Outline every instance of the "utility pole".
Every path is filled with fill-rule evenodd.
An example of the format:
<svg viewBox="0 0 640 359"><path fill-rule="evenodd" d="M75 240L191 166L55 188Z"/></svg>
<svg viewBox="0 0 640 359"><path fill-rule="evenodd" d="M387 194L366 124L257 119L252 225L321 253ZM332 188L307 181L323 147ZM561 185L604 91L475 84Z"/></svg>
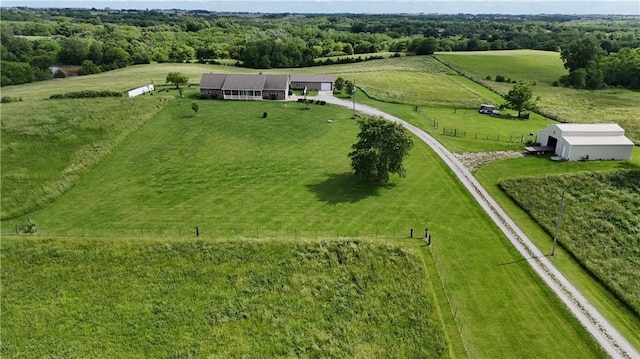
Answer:
<svg viewBox="0 0 640 359"><path fill-rule="evenodd" d="M557 237L559 231L559 227L560 227L563 208L563 205L565 192L563 189L561 196L561 198L558 209L558 215L553 240L553 245L551 253L551 256L555 256L555 251L556 247Z"/></svg>
<svg viewBox="0 0 640 359"><path fill-rule="evenodd" d="M356 116L355 112L355 108L356 102L355 103L356 89L356 82L354 78L353 83L352 97L353 103L353 118L357 117Z"/></svg>

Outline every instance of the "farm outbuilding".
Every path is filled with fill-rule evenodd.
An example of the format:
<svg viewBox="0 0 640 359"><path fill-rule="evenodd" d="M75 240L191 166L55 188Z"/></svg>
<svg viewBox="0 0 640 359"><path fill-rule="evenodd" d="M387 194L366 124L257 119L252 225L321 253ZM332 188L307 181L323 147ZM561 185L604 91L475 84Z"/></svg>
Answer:
<svg viewBox="0 0 640 359"><path fill-rule="evenodd" d="M300 90L307 88L308 90L329 91L333 90L334 79L332 75L291 75L290 79L291 89Z"/></svg>
<svg viewBox="0 0 640 359"><path fill-rule="evenodd" d="M538 131L537 141L541 147L549 147L558 156L570 161L583 160L629 160L632 154L634 143L624 136L625 130L616 124L551 124L545 129Z"/></svg>

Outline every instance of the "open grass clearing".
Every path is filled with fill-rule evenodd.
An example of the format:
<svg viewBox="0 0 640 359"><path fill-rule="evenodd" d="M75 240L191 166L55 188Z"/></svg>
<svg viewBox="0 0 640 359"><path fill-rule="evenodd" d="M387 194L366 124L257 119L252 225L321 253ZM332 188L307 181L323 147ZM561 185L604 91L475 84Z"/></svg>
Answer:
<svg viewBox="0 0 640 359"><path fill-rule="evenodd" d="M640 152L636 147L632 161L552 162L548 157L528 156L523 158L500 161L487 164L474 174L493 197L518 224L532 241L544 252L550 253L552 245L552 236L547 232L524 211L516 204L498 187L498 183L511 178L518 177L552 175L579 173L590 173L623 169L635 169L640 168ZM627 339L637 347L640 347L640 333L637 329L640 325L640 318L589 273L574 257L561 246L556 249L557 256L553 257L553 262L563 273L620 332L624 334ZM557 205L560 197L553 201ZM553 212L557 213L557 206Z"/></svg>
<svg viewBox="0 0 640 359"><path fill-rule="evenodd" d="M358 87L365 91L369 97L386 102L420 105L427 105L445 107L460 107L473 108L486 101L484 97L468 87L458 85L452 76L441 74L419 73L404 71L381 71L360 73L353 76Z"/></svg>
<svg viewBox="0 0 640 359"><path fill-rule="evenodd" d="M551 86L552 82L556 80L561 76L567 74L558 53L532 50L511 50L507 51L497 51L466 53L437 53L437 57L506 94L514 85L485 80L486 75L491 75L494 80L496 74L501 74L508 78L538 83L533 87L534 95L540 97L539 106L544 113L556 116L565 122L586 123L618 123L625 129L628 136L636 143L640 143L640 121L637 113L640 108L640 92L620 89L602 90L578 90Z"/></svg>
<svg viewBox="0 0 640 359"><path fill-rule="evenodd" d="M228 240L215 241L93 238L43 238L36 239L14 238L3 240L1 280L3 284L2 307L3 357L19 357L26 352L30 357L153 358L186 357L349 357L353 358L396 357L445 358L448 351L434 299L433 289L419 250L410 246L363 240L288 241Z"/></svg>
<svg viewBox="0 0 640 359"><path fill-rule="evenodd" d="M528 135L532 132L537 134L537 130L546 128L547 124L556 122L532 113L530 119L526 120L515 118L516 113L511 111L504 111L505 115L510 114L515 117L498 117L479 114L475 108L465 108L421 106L418 114L412 105L387 103L370 98L359 90L356 94L356 102L365 104L380 109L405 120L423 129L442 143L452 152L477 152L515 150L523 150L526 142L536 138ZM454 137L452 131L456 131Z"/></svg>
<svg viewBox="0 0 640 359"><path fill-rule="evenodd" d="M174 236L183 229L183 236L193 236L193 228L198 224L204 237L234 235L246 237L273 237L314 237L314 230L320 230L319 237L407 237L411 227L422 230L427 225L434 238L433 249L437 256L440 271L467 349L476 357L603 357L603 353L567 310L520 259L518 254L434 153L425 146L417 145L407 160L408 178L393 177L388 186L380 188L359 184L352 179L347 154L358 130L348 110L316 105L305 111L303 104L292 103L285 109L278 103L199 101L201 111L195 117L187 101L177 99L133 134L71 190L49 207L31 214L42 235L84 234L89 237L100 235ZM15 222L6 220L2 225L3 231L12 231ZM268 119L261 119L262 112L268 112Z"/></svg>
<svg viewBox="0 0 640 359"><path fill-rule="evenodd" d="M19 102L2 105L2 117L1 198L3 219L15 217L43 207L53 202L69 189L76 185L90 169L113 151L122 140L135 131L156 114L168 103L169 98L158 96L145 96L132 99L95 99L47 100L36 102Z"/></svg>

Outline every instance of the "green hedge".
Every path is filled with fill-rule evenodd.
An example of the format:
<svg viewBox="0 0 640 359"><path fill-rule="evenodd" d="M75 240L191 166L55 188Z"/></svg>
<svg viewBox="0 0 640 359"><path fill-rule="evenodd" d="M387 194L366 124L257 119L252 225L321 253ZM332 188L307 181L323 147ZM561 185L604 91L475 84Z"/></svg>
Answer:
<svg viewBox="0 0 640 359"><path fill-rule="evenodd" d="M50 96L49 99L58 99L79 98L87 98L110 97L122 97L124 93L120 92L103 90L105 91L87 90L82 91L72 92L62 94L55 94Z"/></svg>

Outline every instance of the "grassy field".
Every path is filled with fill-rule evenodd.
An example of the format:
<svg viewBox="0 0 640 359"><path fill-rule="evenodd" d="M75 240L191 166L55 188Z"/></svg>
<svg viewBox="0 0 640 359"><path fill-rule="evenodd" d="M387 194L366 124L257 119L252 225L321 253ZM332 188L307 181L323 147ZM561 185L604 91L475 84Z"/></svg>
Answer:
<svg viewBox="0 0 640 359"><path fill-rule="evenodd" d="M640 170L631 170L602 173L584 173L560 176L550 176L527 178L515 178L500 182L500 187L549 233L553 233L556 224L558 195L564 190L565 196L562 230L557 239L587 268L629 304L638 314L640 311Z"/></svg>
<svg viewBox="0 0 640 359"><path fill-rule="evenodd" d="M474 174L487 190L519 225L533 242L544 252L549 253L552 246L552 236L506 195L497 185L501 182L516 177L532 177L566 175L571 175L577 173L597 173L640 168L640 150L636 148L632 161L553 162L548 157L530 156L523 158L500 161L491 163L483 167ZM553 262L563 273L596 307L607 318L637 347L640 347L640 317L635 313L598 280L577 261L573 255L565 250L562 246L558 246ZM558 206L559 196L551 202ZM552 213L557 213L557 206Z"/></svg>
<svg viewBox="0 0 640 359"><path fill-rule="evenodd" d="M501 75L512 80L521 81L535 81L541 85L550 85L561 76L567 73L560 58L560 54L556 52L532 50L506 50L504 51L447 52L436 53L436 57L480 79L485 79L488 75L494 80L497 75ZM504 84L507 90L511 85ZM496 81L490 83L500 86Z"/></svg>
<svg viewBox="0 0 640 359"><path fill-rule="evenodd" d="M435 239L432 248L437 258L438 274L451 307L441 306L441 313L452 312L457 326L451 333L459 332L467 352L474 357L603 357L603 353L563 306L520 259L519 255L437 157L424 146L416 146L407 160L408 178L393 178L387 187L374 187L356 182L350 172L347 154L355 138L357 127L348 110L316 105L307 111L302 104L292 103L286 108L274 102L247 103L199 100L200 111L196 117L189 107L194 90L186 94L189 99L176 99L124 141L109 157L104 159L74 187L53 204L29 215L37 224L40 235L117 236L145 238L158 237L194 237L194 227L199 226L201 237L288 238L323 238L350 237L407 238L412 226L418 234L427 226ZM27 219L23 217L1 223L5 234ZM268 119L261 118L262 112L268 112Z"/></svg>
<svg viewBox="0 0 640 359"><path fill-rule="evenodd" d="M156 114L168 103L168 99L160 96L145 96L133 99L93 99L71 100L48 100L36 102L19 102L2 105L2 128L1 189L2 219L11 218L43 207L51 203L76 184L98 162L109 155L118 144Z"/></svg>
<svg viewBox="0 0 640 359"><path fill-rule="evenodd" d="M399 357L445 358L448 351L434 299L434 294L420 252L409 247L377 241L348 240L310 241L253 241L239 240L201 241L52 238L34 239L14 238L2 240L2 358L34 357L149 358L262 357L348 357L352 358Z"/></svg>
<svg viewBox="0 0 640 359"><path fill-rule="evenodd" d="M611 122L620 124L627 131L627 135L637 143L640 143L640 121L638 115L640 99L640 92L616 89L606 90L577 90L552 86L553 81L558 80L560 76L567 74L558 53L552 52L529 50L506 51L438 53L437 58L451 64L465 73L483 81L490 86L504 93L510 90L514 84L494 82L496 75L500 74L511 79L537 83L533 88L535 96L540 96L539 107L545 113L556 116L567 122L583 122L590 123ZM488 75L494 80L485 80Z"/></svg>

